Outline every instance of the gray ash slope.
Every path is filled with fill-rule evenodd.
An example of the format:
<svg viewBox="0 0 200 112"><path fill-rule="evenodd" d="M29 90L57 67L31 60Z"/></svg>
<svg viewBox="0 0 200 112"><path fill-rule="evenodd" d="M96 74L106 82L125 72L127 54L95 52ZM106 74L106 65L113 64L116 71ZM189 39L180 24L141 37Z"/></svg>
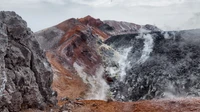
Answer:
<svg viewBox="0 0 200 112"><path fill-rule="evenodd" d="M127 101L135 101L145 99L162 98L185 97L190 96L188 97L200 96L200 49L200 28L195 30L190 30L175 32L177 31L163 32L149 32L141 34L129 34L114 36L106 40L105 43L109 45L119 52L124 56L124 49L130 48L127 55L124 69L120 69L120 65L119 61L115 62L110 62L113 64L109 64L109 68L113 68L117 69L124 70L125 76L121 77L120 78L121 72L115 74L114 76L108 72L109 75L113 76L113 82L110 83L111 89L113 96L116 100Z"/></svg>
<svg viewBox="0 0 200 112"><path fill-rule="evenodd" d="M50 88L53 78L52 71L50 65L47 61L43 52L40 48L38 43L35 38L32 32L27 26L26 22L19 16L14 12L5 12L3 10L0 14L0 112L17 112L22 109L31 108L36 108L43 109L47 106L56 104L56 95L54 91Z"/></svg>

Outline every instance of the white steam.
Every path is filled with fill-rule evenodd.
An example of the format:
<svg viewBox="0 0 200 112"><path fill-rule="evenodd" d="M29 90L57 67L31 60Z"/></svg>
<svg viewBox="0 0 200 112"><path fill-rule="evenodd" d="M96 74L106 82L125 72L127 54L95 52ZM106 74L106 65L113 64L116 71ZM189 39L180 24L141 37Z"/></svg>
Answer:
<svg viewBox="0 0 200 112"><path fill-rule="evenodd" d="M117 77L118 80L123 81L126 75L126 69L129 69L130 65L130 61L128 59L128 55L130 51L131 53L132 46L127 48L122 48L118 49L119 55L116 60L117 61L115 61L118 66L107 67L106 70L110 73L112 77ZM154 42L152 35L148 34L143 34L146 33L151 32L148 30L146 30L142 28L140 30L140 35L136 37L137 39L141 38L144 39L144 46L142 52L142 54L140 58L136 63L140 64L145 62L150 56L150 54L153 50Z"/></svg>
<svg viewBox="0 0 200 112"><path fill-rule="evenodd" d="M176 98L179 96L175 94L176 90L174 87L175 86L171 83L168 83L167 88L166 86L163 96L164 94L164 98L168 98L173 99L171 98Z"/></svg>
<svg viewBox="0 0 200 112"><path fill-rule="evenodd" d="M128 55L132 48L133 47L128 47L130 48L123 49L123 51L121 51L120 56L120 60L118 61L119 67L120 82L121 81L123 81L126 75L126 68L129 66L130 62L128 59Z"/></svg>
<svg viewBox="0 0 200 112"><path fill-rule="evenodd" d="M150 54L153 50L154 42L153 38L151 34L145 34L143 33L147 33L151 31L141 28L139 32L140 32L140 35L135 38L139 38L137 39L141 38L144 39L144 46L142 52L141 58L136 62L138 63L143 63L149 58Z"/></svg>
<svg viewBox="0 0 200 112"><path fill-rule="evenodd" d="M82 79L84 82L85 83L89 85L90 87L90 89L86 96L86 99L91 99L106 100L107 98L107 96L109 88L108 84L107 84L103 78L104 68L101 66L97 69L95 74L91 76L90 76L83 71L85 67L81 66L75 62L73 65L73 66L78 73L78 74Z"/></svg>
<svg viewBox="0 0 200 112"><path fill-rule="evenodd" d="M152 36L149 34L145 34L144 36L143 34L144 43L144 47L142 51L142 55L140 59L139 58L138 63L143 63L149 58L150 54L153 50L153 46L154 44Z"/></svg>
<svg viewBox="0 0 200 112"><path fill-rule="evenodd" d="M112 77L119 77L117 78L121 81L123 81L126 75L126 68L129 67L130 63L130 61L128 59L128 55L132 48L132 47L127 48L119 49L119 53L116 60L115 60L117 65L119 66L106 67L108 68L106 68L108 72L109 72Z"/></svg>

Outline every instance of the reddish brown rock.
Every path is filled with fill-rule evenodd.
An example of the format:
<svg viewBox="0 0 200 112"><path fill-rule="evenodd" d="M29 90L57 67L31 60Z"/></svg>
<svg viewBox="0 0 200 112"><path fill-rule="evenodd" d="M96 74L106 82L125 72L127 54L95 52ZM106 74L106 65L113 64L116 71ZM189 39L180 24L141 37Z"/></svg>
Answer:
<svg viewBox="0 0 200 112"><path fill-rule="evenodd" d="M61 108L56 108L48 109L54 112L66 111L75 112L199 112L200 110L200 99L198 98L180 98L178 99L173 99L153 100L147 100L135 102L122 102L112 101L108 102L108 101L95 100L75 101L67 101L59 104ZM40 111L36 109L29 109L27 110L22 111L25 112L47 112L45 111Z"/></svg>
<svg viewBox="0 0 200 112"><path fill-rule="evenodd" d="M78 19L80 22L86 25L87 25L98 28L105 23L102 23L104 22L99 19L96 19L88 15L89 16L87 16L83 18Z"/></svg>
<svg viewBox="0 0 200 112"><path fill-rule="evenodd" d="M200 110L199 105L200 107L200 99L198 98L183 98L178 99L172 99L154 100L150 100L134 102L119 102L113 101L109 102L103 101L94 100L86 101L81 101L82 104L83 102L83 105L75 108L71 111L76 112L199 112Z"/></svg>
<svg viewBox="0 0 200 112"><path fill-rule="evenodd" d="M87 85L83 83L82 79L77 75L77 70L73 67L75 63L83 67L83 72L84 72L89 75L93 75L96 73L96 69L103 64L102 61L100 54L98 52L98 47L101 45L98 43L101 43L101 39L103 40L108 37L108 35L97 28L102 22L99 20L96 22L96 19L92 18L88 16L88 17L80 19L73 19L73 18L65 21L51 28L46 29L36 33L37 36L38 34L38 40L43 48L46 52L47 57L54 69L54 76L56 77L53 82L52 86L54 90L58 91L58 98L65 97L65 96L69 97L73 99L78 97L82 97L87 90L88 90L88 86ZM53 33L54 37L51 37ZM43 39L44 41L39 41ZM56 39L53 38L56 37Z"/></svg>
<svg viewBox="0 0 200 112"><path fill-rule="evenodd" d="M58 95L57 99L59 99L59 100L65 97L68 97L72 99L75 99L79 97L84 95L85 91L87 91L87 86L78 75L75 75L76 72L73 70L66 69L64 65L60 61L58 57L49 52L48 51L46 55L54 70L54 80L52 86L52 87L56 92L57 90Z"/></svg>

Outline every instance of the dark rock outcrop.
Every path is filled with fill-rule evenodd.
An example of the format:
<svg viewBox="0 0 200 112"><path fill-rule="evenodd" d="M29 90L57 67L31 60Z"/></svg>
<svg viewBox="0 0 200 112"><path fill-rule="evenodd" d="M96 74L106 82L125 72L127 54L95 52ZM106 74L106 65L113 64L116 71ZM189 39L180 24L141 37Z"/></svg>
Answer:
<svg viewBox="0 0 200 112"><path fill-rule="evenodd" d="M48 106L53 106L56 102L56 94L51 88L51 84L53 80L53 76L51 68L45 57L45 56L34 36L32 32L27 26L26 22L19 16L14 12L6 12L2 11L0 14L0 112L6 112L8 111L13 112L17 112L23 109L29 108L33 108L44 109Z"/></svg>
<svg viewBox="0 0 200 112"><path fill-rule="evenodd" d="M125 101L136 101L144 99L162 98L181 97L200 97L199 91L200 85L199 81L200 79L200 51L199 53L200 45L200 36L199 34L200 30L192 30L175 32L153 32L141 34L137 34L123 35L114 36L106 40L105 43L112 46L112 47L120 52L119 50L122 49L131 48L124 62L126 63L125 68L121 70L126 74L122 80L116 79L112 85L111 83L111 89L115 98L115 99ZM116 67L120 68L120 65ZM122 74L120 71L118 74Z"/></svg>

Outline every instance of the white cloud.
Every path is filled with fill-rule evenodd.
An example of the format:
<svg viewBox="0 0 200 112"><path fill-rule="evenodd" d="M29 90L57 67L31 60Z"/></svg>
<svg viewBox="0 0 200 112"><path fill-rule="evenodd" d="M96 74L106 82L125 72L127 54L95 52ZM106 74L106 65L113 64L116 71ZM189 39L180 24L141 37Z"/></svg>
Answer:
<svg viewBox="0 0 200 112"><path fill-rule="evenodd" d="M72 0L70 1L76 3L81 4L93 6L100 6L106 4L110 2L110 0Z"/></svg>
<svg viewBox="0 0 200 112"><path fill-rule="evenodd" d="M117 5L132 6L165 6L175 4L180 4L185 2L187 0L71 0L71 1L76 3L88 5L93 6L113 6Z"/></svg>
<svg viewBox="0 0 200 112"><path fill-rule="evenodd" d="M64 1L66 0L1 0L1 2L0 6L3 7L12 7L10 6L15 7L19 7L21 4L21 7L24 7L24 5L27 5L31 7L31 5L39 5L43 3L47 3L56 4L63 5L68 2Z"/></svg>
<svg viewBox="0 0 200 112"><path fill-rule="evenodd" d="M53 4L64 5L68 3L68 2L80 4L91 6L97 7L118 6L165 6L175 4L180 4L185 2L189 2L186 0L1 0L1 4L6 5L19 5L19 4L23 5L27 4L31 5L32 4L49 3ZM193 1L195 0L191 0L189 1Z"/></svg>
<svg viewBox="0 0 200 112"><path fill-rule="evenodd" d="M38 0L38 1L50 3L55 4L63 5L67 3L65 0Z"/></svg>
<svg viewBox="0 0 200 112"><path fill-rule="evenodd" d="M181 26L186 27L190 29L195 28L200 28L200 11L199 13L195 13L192 17L188 19L189 20L185 22L185 23Z"/></svg>
<svg viewBox="0 0 200 112"><path fill-rule="evenodd" d="M33 31L37 31L47 27L52 26L71 17L78 18L90 15L103 20L111 20L126 21L135 23L140 24L153 24L163 29L169 30L179 29L196 28L200 25L192 25L191 24L189 28L188 25L183 25L187 22L192 20L190 19L193 18L195 13L200 13L200 0L1 0L0 10L13 10L23 17L27 22L29 26ZM192 23L200 24L194 21L194 18Z"/></svg>

